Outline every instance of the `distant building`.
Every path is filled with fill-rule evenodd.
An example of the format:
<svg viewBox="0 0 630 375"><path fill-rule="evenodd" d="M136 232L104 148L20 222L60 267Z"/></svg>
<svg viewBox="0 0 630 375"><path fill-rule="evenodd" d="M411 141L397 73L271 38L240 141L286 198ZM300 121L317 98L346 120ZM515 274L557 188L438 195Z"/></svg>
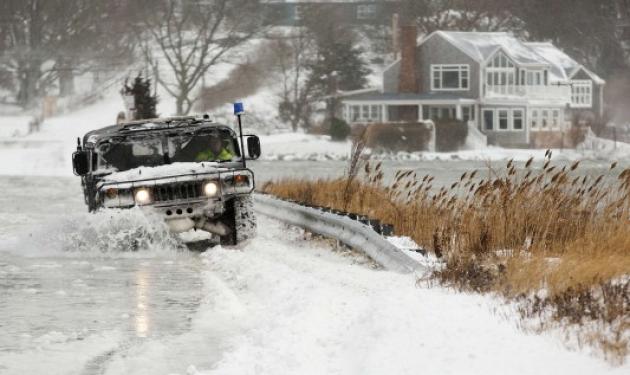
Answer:
<svg viewBox="0 0 630 375"><path fill-rule="evenodd" d="M350 24L389 24L392 16L397 10L400 0L260 0L265 10L267 22L269 24L280 26L296 26L301 24L305 16L308 12L316 12L325 8L330 9L334 9L342 14L343 18Z"/></svg>
<svg viewBox="0 0 630 375"><path fill-rule="evenodd" d="M476 127L487 135L488 143L508 147L548 147L549 139L562 140L574 119L580 116L603 117L603 100L604 80L550 43L526 43L506 33L462 32L437 31L425 37L418 44L416 27L408 26L401 30L401 57L383 72L383 87L346 93L342 97L344 119L353 124L409 122L427 120L458 119Z"/></svg>

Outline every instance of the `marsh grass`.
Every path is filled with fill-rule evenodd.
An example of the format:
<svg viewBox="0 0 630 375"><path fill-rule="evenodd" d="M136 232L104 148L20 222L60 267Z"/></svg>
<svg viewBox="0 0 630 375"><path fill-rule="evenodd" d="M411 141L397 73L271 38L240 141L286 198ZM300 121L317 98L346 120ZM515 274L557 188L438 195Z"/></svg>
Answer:
<svg viewBox="0 0 630 375"><path fill-rule="evenodd" d="M391 184L384 184L382 164L362 163L360 173L355 173L346 178L327 180L284 180L266 184L262 191L284 198L315 205L336 208L369 216L394 225L398 235L408 236L443 259L447 266L433 275L443 284L475 292L498 292L509 299L519 301L523 318L550 316L554 321L569 325L581 325L588 321L597 321L607 326L601 335L590 335L587 341L616 358L626 358L630 349L630 169L620 170L614 162L606 174L591 176L580 174L579 162L561 166L551 164L551 151L546 152L544 163L535 166L532 158L520 169L510 160L503 170L468 171L448 187L433 188L434 177L427 175L421 176L412 171L397 171Z"/></svg>

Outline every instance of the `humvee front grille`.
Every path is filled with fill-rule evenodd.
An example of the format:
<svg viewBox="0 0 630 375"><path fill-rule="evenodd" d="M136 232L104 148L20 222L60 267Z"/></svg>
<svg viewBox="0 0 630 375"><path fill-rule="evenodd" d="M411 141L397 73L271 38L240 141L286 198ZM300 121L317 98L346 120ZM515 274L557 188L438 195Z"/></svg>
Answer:
<svg viewBox="0 0 630 375"><path fill-rule="evenodd" d="M197 182L189 182L185 183L181 183L172 185L156 186L154 189L154 201L158 202L182 200L197 198L201 196L201 183Z"/></svg>

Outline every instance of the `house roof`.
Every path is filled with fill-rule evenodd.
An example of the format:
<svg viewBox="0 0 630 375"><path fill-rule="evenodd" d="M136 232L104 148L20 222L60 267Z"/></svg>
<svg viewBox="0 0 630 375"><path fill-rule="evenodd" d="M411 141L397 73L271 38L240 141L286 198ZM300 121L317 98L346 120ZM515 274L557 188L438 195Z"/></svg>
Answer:
<svg viewBox="0 0 630 375"><path fill-rule="evenodd" d="M536 53L544 58L552 65L552 74L557 76L558 80L568 80L570 79L581 70L582 70L594 81L598 84L604 84L605 82L602 78L586 68L551 43L547 42L539 42L535 43L523 43L527 46L535 51Z"/></svg>
<svg viewBox="0 0 630 375"><path fill-rule="evenodd" d="M537 54L522 42L510 34L503 32L464 32L442 31L437 31L433 34L438 34L474 59L479 62L483 62L490 58L498 49L503 49L517 64L524 65L547 65L548 63L545 59Z"/></svg>
<svg viewBox="0 0 630 375"><path fill-rule="evenodd" d="M435 35L439 35L472 58L480 63L484 63L500 50L504 52L519 65L533 65L546 66L550 67L550 81L555 82L568 80L582 69L598 84L602 84L606 82L595 74L581 65L561 50L549 42L524 42L505 32L469 32L435 31L419 43L422 44Z"/></svg>

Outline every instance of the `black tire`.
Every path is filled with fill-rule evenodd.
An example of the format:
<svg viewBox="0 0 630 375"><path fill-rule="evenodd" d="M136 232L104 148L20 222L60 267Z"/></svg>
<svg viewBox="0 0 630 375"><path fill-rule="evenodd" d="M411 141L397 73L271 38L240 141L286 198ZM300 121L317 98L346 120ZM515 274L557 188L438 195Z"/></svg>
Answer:
<svg viewBox="0 0 630 375"><path fill-rule="evenodd" d="M256 236L257 222L253 210L253 202L251 196L237 197L226 203L226 210L223 216L222 222L230 228L230 233L225 236L220 236L220 244L223 246L234 246Z"/></svg>

